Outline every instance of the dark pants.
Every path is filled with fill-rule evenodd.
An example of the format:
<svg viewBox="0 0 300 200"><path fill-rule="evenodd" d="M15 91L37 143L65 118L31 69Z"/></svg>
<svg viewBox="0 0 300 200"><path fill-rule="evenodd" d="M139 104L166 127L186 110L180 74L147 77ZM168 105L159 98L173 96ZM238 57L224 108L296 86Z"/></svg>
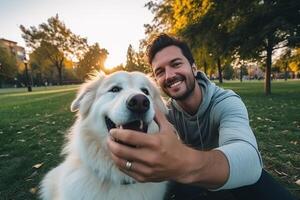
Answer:
<svg viewBox="0 0 300 200"><path fill-rule="evenodd" d="M260 178L257 183L251 185L229 190L216 191L214 192L203 189L197 186L185 185L174 182L170 183L168 192L165 199L170 200L295 200L295 198L282 186L277 182L264 170L263 170Z"/></svg>

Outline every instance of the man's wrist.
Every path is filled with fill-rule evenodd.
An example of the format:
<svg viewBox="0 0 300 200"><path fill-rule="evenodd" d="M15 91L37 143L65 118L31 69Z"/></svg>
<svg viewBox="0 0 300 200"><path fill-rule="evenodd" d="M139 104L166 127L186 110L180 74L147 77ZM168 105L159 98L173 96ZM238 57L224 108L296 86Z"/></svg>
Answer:
<svg viewBox="0 0 300 200"><path fill-rule="evenodd" d="M183 169L180 176L178 177L176 181L181 183L188 184L193 184L201 186L210 189L215 189L220 187L227 181L229 174L229 167L228 162L225 156L222 152L217 150L205 151L201 151L193 149L189 147L185 147L187 148L185 153L184 162L180 164Z"/></svg>
<svg viewBox="0 0 300 200"><path fill-rule="evenodd" d="M184 149L185 152L183 157L181 160L180 168L181 170L178 177L177 177L175 181L186 184L192 184L199 181L199 179L197 173L201 172L201 168L203 167L203 162L199 162L199 160L203 160L201 159L202 155L202 151L199 151L194 149L187 146L185 146Z"/></svg>

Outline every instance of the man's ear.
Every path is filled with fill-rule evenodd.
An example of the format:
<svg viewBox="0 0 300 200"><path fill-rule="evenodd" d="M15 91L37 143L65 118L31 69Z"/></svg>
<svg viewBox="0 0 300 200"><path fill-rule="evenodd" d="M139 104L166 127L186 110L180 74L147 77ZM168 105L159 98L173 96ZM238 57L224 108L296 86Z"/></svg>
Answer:
<svg viewBox="0 0 300 200"><path fill-rule="evenodd" d="M193 63L192 68L192 70L195 77L197 74L197 65L196 67L195 63Z"/></svg>

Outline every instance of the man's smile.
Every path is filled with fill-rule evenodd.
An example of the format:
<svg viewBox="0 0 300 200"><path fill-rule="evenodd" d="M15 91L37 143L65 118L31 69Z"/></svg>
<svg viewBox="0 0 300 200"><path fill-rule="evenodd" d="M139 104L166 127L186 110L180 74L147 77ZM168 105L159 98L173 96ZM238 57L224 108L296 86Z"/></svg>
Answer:
<svg viewBox="0 0 300 200"><path fill-rule="evenodd" d="M167 86L170 88L172 88L177 86L181 84L183 81L179 80L175 82L170 85Z"/></svg>
<svg viewBox="0 0 300 200"><path fill-rule="evenodd" d="M175 77L174 77L170 79L166 80L164 86L167 88L173 88L181 84L182 82L183 84L184 79L185 78L181 76L177 76Z"/></svg>

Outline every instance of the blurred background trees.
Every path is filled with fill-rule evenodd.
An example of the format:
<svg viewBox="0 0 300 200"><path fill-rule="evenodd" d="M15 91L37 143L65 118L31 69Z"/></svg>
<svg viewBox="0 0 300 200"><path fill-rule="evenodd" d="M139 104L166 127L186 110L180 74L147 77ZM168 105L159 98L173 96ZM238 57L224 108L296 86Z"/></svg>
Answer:
<svg viewBox="0 0 300 200"><path fill-rule="evenodd" d="M99 44L97 43L93 45L88 47L88 49L80 59L77 65L76 70L77 77L82 81L83 81L87 78L88 74L96 70L99 71L103 71L105 70L104 65L104 63L108 55L108 51L106 49L100 48Z"/></svg>
<svg viewBox="0 0 300 200"><path fill-rule="evenodd" d="M173 0L152 0L144 5L154 14L153 22L144 25L146 37L141 40L137 50L130 43L127 50L126 59L123 63L111 69L105 68L104 63L109 54L107 50L97 43L89 45L87 39L73 33L60 19L58 15L49 18L45 23L27 28L21 25L22 36L30 50L29 61L29 70L35 85L42 85L46 82L50 84L57 84L78 83L84 81L88 74L95 70L99 70L109 73L119 70L135 71L136 70L151 74L151 68L145 59L145 49L147 45L154 37L163 32L180 37L188 42L192 50L198 68L205 72L210 79L217 79L221 84L225 80L239 79L241 81L249 79L265 79L265 94L271 94L271 79L282 78L296 78L300 76L300 0L251 0L247 1L235 0L185 0L181 1ZM0 49L0 83L22 83L24 79L24 64L2 45Z"/></svg>
<svg viewBox="0 0 300 200"><path fill-rule="evenodd" d="M46 22L36 26L32 26L28 28L22 25L20 27L24 39L27 47L29 48L29 52L25 52L25 49L16 45L16 42L10 41L5 39L1 39L0 44L0 88L5 82L6 86L13 85L16 87L27 85L26 80L26 68L29 73L34 85L34 86L49 85L55 84L56 85L78 83L82 83L89 74L96 70L107 71L104 66L105 61L109 53L105 48L101 48L99 44L97 43L90 45L88 44L87 39L73 33L60 19L58 15L55 16L49 18ZM124 68L119 66L114 69L119 70ZM16 51L15 48L21 48L21 51ZM26 54L29 54L29 58L27 58Z"/></svg>
<svg viewBox="0 0 300 200"><path fill-rule="evenodd" d="M16 58L5 46L0 43L0 88L5 84L3 83L8 82L13 81L17 74L18 70L18 64Z"/></svg>
<svg viewBox="0 0 300 200"><path fill-rule="evenodd" d="M263 70L265 73L265 92L267 95L271 93L271 69L274 56L283 53L287 48L291 51L296 51L295 48L299 47L300 39L300 2L297 0L259 0L239 1L228 0L224 1L216 0L188 0L184 1L168 0L159 1L155 0L145 4L154 15L153 23L145 25L148 40L149 39L161 32L167 32L171 34L179 36L188 41L194 52L200 52L195 55L198 66L207 70L207 66L212 68L216 65L218 73L219 82L222 83L223 70L226 65L238 58L246 62L254 62L264 66ZM207 59L214 63L207 65Z"/></svg>

